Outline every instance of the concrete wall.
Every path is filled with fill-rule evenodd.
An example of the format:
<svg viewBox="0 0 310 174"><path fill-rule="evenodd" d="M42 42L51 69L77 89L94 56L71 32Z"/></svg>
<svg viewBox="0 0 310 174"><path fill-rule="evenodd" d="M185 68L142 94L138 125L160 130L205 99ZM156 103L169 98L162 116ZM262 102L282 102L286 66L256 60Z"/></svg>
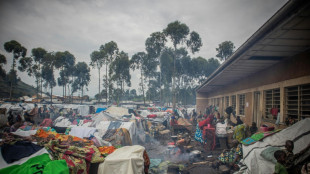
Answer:
<svg viewBox="0 0 310 174"><path fill-rule="evenodd" d="M196 99L198 113L202 108L202 110L212 103L207 103L207 99L216 98L221 98L226 96L237 95L237 106L238 104L238 94L245 94L245 115L241 118L248 124L256 120L253 120L254 110L254 91L260 92L260 112L261 114L258 119L260 123L267 123L261 118L264 113L264 90L272 89L276 88L280 88L281 107L280 112L281 116L281 122L285 121L285 110L284 91L285 87L297 85L310 83L310 52L305 52L290 58L289 58L262 71L254 74L235 82L213 91L209 93L201 93L197 92L197 101Z"/></svg>

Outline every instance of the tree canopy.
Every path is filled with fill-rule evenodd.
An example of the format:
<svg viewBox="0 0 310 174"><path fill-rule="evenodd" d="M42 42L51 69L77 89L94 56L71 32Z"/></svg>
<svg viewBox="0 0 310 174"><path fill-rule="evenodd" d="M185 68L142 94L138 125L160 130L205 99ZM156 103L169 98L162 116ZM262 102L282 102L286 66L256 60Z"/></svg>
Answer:
<svg viewBox="0 0 310 174"><path fill-rule="evenodd" d="M234 46L233 42L229 41L225 41L221 43L217 49L216 47L216 51L219 53L215 56L218 57L221 61L225 61L233 54L235 46Z"/></svg>
<svg viewBox="0 0 310 174"><path fill-rule="evenodd" d="M152 32L146 39L144 43L145 49L135 53L131 56L118 48L118 44L114 41L107 42L89 54L89 63L83 62L76 63L76 57L68 51L47 51L42 47L33 48L30 56L26 56L27 52L26 48L16 41L12 40L4 44L5 50L13 55L13 60L12 67L7 76L3 68L7 58L0 54L0 73L9 78L12 86L17 80L17 71L15 70L16 66L20 72L25 72L36 79L37 89L37 93L44 88L50 88L51 101L52 99L53 89L57 84L63 88L63 95L66 99L67 90L72 99L73 93L78 92L83 96L90 82L90 67L98 70L98 93L94 96L100 101L104 96L107 103L118 102L123 99L137 100L146 102L146 97L150 101L159 101L163 104L170 104L172 100L174 108L176 105L176 101L183 104L191 104L195 102L195 87L200 84L216 70L221 65L217 58L206 58L202 56L193 57L195 53L199 52L202 45L202 40L197 32L191 30L186 24L179 21L170 22L162 31ZM234 51L234 44L230 41L226 41L218 45L220 46L215 50L219 53L215 56L222 60L226 60ZM139 70L140 75L139 84L140 90L130 89L132 73L131 71Z"/></svg>

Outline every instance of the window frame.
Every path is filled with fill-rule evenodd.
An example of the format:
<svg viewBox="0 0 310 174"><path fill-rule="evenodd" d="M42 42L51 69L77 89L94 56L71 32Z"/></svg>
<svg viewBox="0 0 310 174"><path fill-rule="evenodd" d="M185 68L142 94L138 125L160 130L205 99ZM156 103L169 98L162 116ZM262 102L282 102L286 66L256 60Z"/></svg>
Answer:
<svg viewBox="0 0 310 174"><path fill-rule="evenodd" d="M238 110L238 114L244 116L245 114L245 99L246 95L244 94L239 94L238 97L238 106L239 104Z"/></svg>
<svg viewBox="0 0 310 174"><path fill-rule="evenodd" d="M272 89L265 90L263 91L264 95L264 119L269 120L275 121L277 119L273 117L270 112L272 108L279 108L277 109L281 110L281 101L280 88L274 88Z"/></svg>

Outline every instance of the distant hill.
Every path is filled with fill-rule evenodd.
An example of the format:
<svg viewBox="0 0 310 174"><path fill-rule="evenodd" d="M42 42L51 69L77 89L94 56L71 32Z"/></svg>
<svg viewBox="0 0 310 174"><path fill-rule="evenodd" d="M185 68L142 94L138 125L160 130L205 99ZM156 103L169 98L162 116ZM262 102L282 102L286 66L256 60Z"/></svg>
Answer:
<svg viewBox="0 0 310 174"><path fill-rule="evenodd" d="M13 97L11 98L16 98L24 96L31 96L35 94L36 94L36 89L33 87L25 83L20 80L21 81L18 81L17 85L13 86ZM10 87L9 83L0 77L0 98L9 98L10 91Z"/></svg>

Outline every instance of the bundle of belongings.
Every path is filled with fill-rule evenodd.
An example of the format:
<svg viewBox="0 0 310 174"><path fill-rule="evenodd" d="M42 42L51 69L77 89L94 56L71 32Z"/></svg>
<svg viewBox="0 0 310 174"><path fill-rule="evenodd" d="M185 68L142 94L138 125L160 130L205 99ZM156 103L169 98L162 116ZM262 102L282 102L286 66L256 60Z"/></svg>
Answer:
<svg viewBox="0 0 310 174"><path fill-rule="evenodd" d="M98 146L98 143L92 140L71 135L61 134L54 131L50 131L41 128L37 130L29 130L31 133L23 133L29 131L21 131L10 133L5 133L1 142L0 169L0 173L77 173L81 174L94 173L101 173L99 166L102 165L106 158L118 150L122 146ZM132 161L132 165L136 165L140 167L131 169L135 173L141 173L148 168L149 163L147 163L148 157L143 146L138 146L130 152L135 153L138 148L142 153L142 162L146 161L145 165L140 166L140 161L135 158L136 161ZM122 164L111 161L109 163L117 168L119 172L115 173L122 173ZM122 159L126 158L130 161L134 156L126 155L122 153L115 155ZM119 128L118 132L123 132L123 128ZM76 131L74 134L78 134ZM130 148L134 146L128 146ZM126 152L129 152L127 148Z"/></svg>

